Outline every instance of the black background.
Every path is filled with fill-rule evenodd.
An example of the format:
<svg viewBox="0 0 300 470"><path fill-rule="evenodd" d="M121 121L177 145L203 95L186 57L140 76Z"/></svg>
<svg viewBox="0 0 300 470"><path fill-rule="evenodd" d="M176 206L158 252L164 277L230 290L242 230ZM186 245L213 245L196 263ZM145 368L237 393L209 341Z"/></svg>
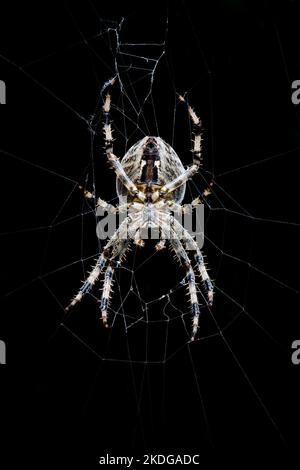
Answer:
<svg viewBox="0 0 300 470"><path fill-rule="evenodd" d="M258 2L234 1L147 3L125 2L121 5L93 0L86 2L54 2L11 4L11 11L1 11L0 79L7 83L7 105L0 108L1 129L2 209L2 234L3 295L0 332L7 345L7 366L1 366L1 411L4 435L13 446L7 457L11 467L17 458L31 463L51 460L56 468L63 461L68 469L79 458L87 469L96 466L97 457L108 452L115 455L140 455L145 452L174 453L199 453L210 458L227 455L234 460L241 449L259 462L263 453L270 459L282 452L291 453L299 440L299 389L296 383L298 371L291 361L291 342L299 337L297 326L297 263L299 226L266 221L266 219L299 222L297 162L300 148L299 109L291 101L291 82L300 78L299 24L300 2ZM167 58L155 74L154 92L160 135L171 142L174 91L189 91L189 99L204 119L204 174L194 179L198 188L213 176L216 184L207 214L205 251L217 289L213 317L203 310L200 338L215 332L214 318L223 329L240 309L221 292L226 292L246 309L222 335L188 345L181 321L170 328L170 343L187 345L164 364L104 361L100 358L107 347L114 357L130 357L120 323L110 335L99 326L96 302L89 298L66 319L62 310L76 290L83 275L81 262L45 278L44 274L80 259L81 218L55 229L49 226L77 181L83 183L90 160L91 134L87 122L95 110L102 84L113 75L115 43L107 41L112 35L96 36L111 21L119 21L124 15L123 42L160 42L166 32L165 22L168 15ZM158 297L181 278L171 257L164 253L146 263L138 275L143 298ZM115 196L114 175L100 158L95 160L97 195L110 200ZM176 123L174 144L185 165L190 163L188 122L184 111ZM83 257L92 257L97 251L93 216L86 216ZM149 358L161 359L165 338L164 330L149 328ZM89 209L76 187L63 211L61 220ZM145 331L142 327L129 337L130 352L138 357L145 343ZM137 254L142 263L153 251L151 244ZM97 130L93 150L101 155L101 131ZM122 137L115 145L117 155L125 151ZM160 315L160 302L149 310L149 315ZM175 297L184 311L185 291ZM246 261L241 263L225 255L222 251ZM38 167L69 177L68 181ZM136 132L129 144L142 137ZM246 207L249 217L233 214L243 212ZM242 166L268 159L231 173ZM269 275L260 274L253 265Z"/></svg>

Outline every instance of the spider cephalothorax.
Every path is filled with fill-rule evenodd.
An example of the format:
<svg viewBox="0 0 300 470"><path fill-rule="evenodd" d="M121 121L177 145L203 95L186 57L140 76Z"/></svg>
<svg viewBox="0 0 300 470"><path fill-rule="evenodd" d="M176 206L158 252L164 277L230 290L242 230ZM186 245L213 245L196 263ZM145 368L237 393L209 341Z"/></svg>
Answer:
<svg viewBox="0 0 300 470"><path fill-rule="evenodd" d="M107 94L103 106L105 145L106 157L117 175L116 186L119 202L119 206L115 207L98 198L98 206L113 212L128 210L128 215L121 223L104 248L88 277L67 308L68 309L80 302L83 296L90 291L102 272L104 271L104 281L101 302L101 317L105 325L107 325L109 302L115 265L121 263L131 242L144 246L144 234L153 229L158 231L160 240L156 245L156 250L160 250L167 245L173 250L177 258L186 271L186 276L190 298L193 322L191 339L194 340L198 329L200 311L197 294L197 286L193 267L186 250L187 245L194 253L194 261L200 274L204 288L206 292L208 305L212 305L213 297L213 287L205 266L202 254L196 242L190 234L173 215L173 213L184 213L185 208L181 204L185 195L186 182L200 169L201 147L201 121L189 105L188 110L194 128L193 153L193 164L186 169L172 147L159 137L153 136L146 136L130 148L121 160L114 155L110 113L111 103L111 95ZM194 207L201 202L198 197L190 206ZM180 96L180 101L186 101Z"/></svg>

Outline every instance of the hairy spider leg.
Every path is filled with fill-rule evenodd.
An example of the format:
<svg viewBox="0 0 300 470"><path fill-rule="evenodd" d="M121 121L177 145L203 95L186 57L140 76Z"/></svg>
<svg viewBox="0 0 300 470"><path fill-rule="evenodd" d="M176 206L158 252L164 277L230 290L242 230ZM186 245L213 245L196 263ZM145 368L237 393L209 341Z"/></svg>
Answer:
<svg viewBox="0 0 300 470"><path fill-rule="evenodd" d="M113 152L113 142L110 111L111 107L111 94L107 92L103 106L104 125L103 128L105 139L105 150L108 161L115 172L117 176L127 189L131 195L135 196L141 201L145 201L145 195L143 192L139 191L137 187L128 176L125 171L120 161L117 156Z"/></svg>
<svg viewBox="0 0 300 470"><path fill-rule="evenodd" d="M195 252L196 252L194 256L197 265L207 296L208 301L207 302L209 306L212 306L213 302L214 288L209 276L205 265L203 256L197 244L188 231L174 218L173 222L174 226L175 233L177 232L182 233L183 240L190 245Z"/></svg>
<svg viewBox="0 0 300 470"><path fill-rule="evenodd" d="M112 286L113 281L114 269L112 265L109 265L106 270L105 272L104 279L103 288L100 306L101 312L101 317L104 325L108 327L107 318L107 313Z"/></svg>
<svg viewBox="0 0 300 470"><path fill-rule="evenodd" d="M85 294L90 292L92 288L97 280L105 265L107 260L103 252L98 259L96 263L91 272L90 272L88 277L70 303L65 309L65 311L68 311L81 301Z"/></svg>
<svg viewBox="0 0 300 470"><path fill-rule="evenodd" d="M85 294L89 293L95 284L104 268L107 262L114 258L120 254L120 248L118 248L118 244L121 239L121 248L124 240L124 229L127 234L127 228L131 219L128 216L122 223L111 239L108 242L104 248L103 251L97 260L95 265L84 283L70 303L65 309L65 311L68 311L81 301ZM111 257L109 254L111 251Z"/></svg>
<svg viewBox="0 0 300 470"><path fill-rule="evenodd" d="M194 110L191 106L187 104L185 98L179 94L179 100L187 105L188 112L193 126L193 132L194 138L192 142L193 164L200 167L201 163L202 155L202 122Z"/></svg>
<svg viewBox="0 0 300 470"><path fill-rule="evenodd" d="M140 216L135 218L130 216L126 220L126 224L121 224L118 236L121 241L118 246L116 243L113 247L113 254L109 260L109 264L105 272L104 276L104 280L101 300L100 304L101 314L101 318L105 326L108 326L108 312L110 297L112 290L114 271L113 263L115 258L119 257L118 265L120 265L124 258L127 250L128 250L131 240L135 240L136 234L138 233L139 229L141 223Z"/></svg>
<svg viewBox="0 0 300 470"><path fill-rule="evenodd" d="M191 341L194 341L199 327L200 308L197 295L197 291L194 271L192 267L191 262L180 240L176 238L170 239L170 244L174 251L181 264L187 271L186 277L188 284L188 288L190 299L191 304L192 320L192 330Z"/></svg>
<svg viewBox="0 0 300 470"><path fill-rule="evenodd" d="M170 193L174 191L179 187L184 184L192 177L197 173L199 169L201 164L202 142L202 124L201 120L197 115L191 106L188 105L188 110L193 126L194 138L192 142L193 164L189 167L180 175L165 185L153 194L152 200L155 201L160 197L164 197ZM181 96L178 98L185 103L185 99Z"/></svg>

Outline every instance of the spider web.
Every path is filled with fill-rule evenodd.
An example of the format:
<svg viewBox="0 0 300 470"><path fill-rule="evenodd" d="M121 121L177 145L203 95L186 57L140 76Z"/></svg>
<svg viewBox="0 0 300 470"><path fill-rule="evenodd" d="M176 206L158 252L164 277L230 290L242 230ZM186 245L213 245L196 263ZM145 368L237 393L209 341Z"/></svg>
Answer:
<svg viewBox="0 0 300 470"><path fill-rule="evenodd" d="M220 140L216 149L216 130L220 125L216 120L217 95L216 84L190 18L186 13L185 49L180 39L175 39L168 13L156 21L155 31L136 30L134 16L115 21L103 19L91 4L95 23L93 27L80 21L74 9L65 8L79 40L21 64L4 55L0 58L12 68L17 67L20 74L31 86L44 92L46 110L64 113L54 124L61 146L58 156L53 156L54 145L45 150L45 158L28 159L8 147L0 152L10 163L14 172L21 172L25 165L37 185L28 191L30 201L38 194L45 201L40 225L30 224L30 216L21 228L17 219L2 235L3 240L13 237L19 245L31 236L41 249L32 269L39 265L38 273L30 277L13 272L14 286L5 290L6 298L11 299L26 291L31 299L36 283L42 292L41 301L51 306L51 315L44 320L51 351L59 355L69 347L85 349L98 363L96 378L91 379L85 406L93 406L99 384L105 381L107 368L120 364L130 368L137 409L135 436L137 440L139 425L145 440L145 419L141 418L141 405L150 388L149 381L150 368L155 365L163 374L162 409L165 405L169 363L173 371L180 363L189 364L190 369L183 376L192 375L196 413L206 439L211 443L210 420L202 390L203 361L215 368L220 352L225 355L243 384L279 440L286 441L276 418L276 405L270 406L264 382L255 381L255 363L263 360L266 365L273 354L284 362L288 354L290 332L288 327L279 335L283 317L267 312L265 299L277 293L279 305L291 304L299 293L289 269L289 261L276 254L272 263L267 253L270 239L291 240L299 233L299 221L273 206L274 195L267 200L266 176L277 169L284 157L287 166L299 149L276 146L266 156L254 147L240 149L244 153L239 164L230 165L230 157L219 161L221 154L228 155L233 144L234 131L224 143L224 153ZM186 166L192 163L191 145L192 131L186 107L178 101L178 94L183 94L204 121L203 165L200 174L187 183L186 204L199 195L213 181L212 193L205 201L205 241L203 250L215 287L215 305L208 309L199 281L198 295L201 309L200 328L197 340L191 343L191 317L185 273L167 250L156 254L151 240L143 249L133 246L124 263L116 268L114 286L109 312L110 330L105 330L99 321L102 280L75 310L65 315L64 308L78 289L105 243L97 239L95 229L98 221L94 201L83 197L82 188L113 204L117 204L114 173L108 169L103 151L103 135L101 125L101 109L107 81L115 77L117 81L112 90L112 112L116 153L120 158L138 140L146 135L159 135L174 148ZM76 82L72 89L68 89L70 77L56 82L47 81L47 71L67 59L69 65L74 63L73 51L91 79L81 87ZM196 41L197 63L187 53L189 41ZM245 352L255 341L257 350L249 358ZM65 132L61 131L63 119L72 120ZM37 124L37 131L46 137L43 124ZM253 191L250 209L247 191ZM93 92L85 93L91 83ZM74 128L75 143L70 142ZM261 205L260 192L266 197ZM226 405L220 401L217 410ZM141 367L138 380L136 367Z"/></svg>

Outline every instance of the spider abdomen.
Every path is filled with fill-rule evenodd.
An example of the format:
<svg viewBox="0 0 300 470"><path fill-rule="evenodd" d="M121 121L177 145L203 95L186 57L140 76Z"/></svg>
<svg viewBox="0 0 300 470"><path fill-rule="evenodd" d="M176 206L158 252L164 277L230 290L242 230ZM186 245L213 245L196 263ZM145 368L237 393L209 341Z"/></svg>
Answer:
<svg viewBox="0 0 300 470"><path fill-rule="evenodd" d="M121 161L124 169L129 178L134 182L141 191L146 193L148 191L152 192L178 177L184 172L184 168L180 159L172 147L159 137L146 136L131 147L124 156ZM132 198L126 188L118 178L116 184L119 199L121 203L130 202ZM176 202L181 203L184 197L186 184L183 184L174 191L170 196Z"/></svg>

